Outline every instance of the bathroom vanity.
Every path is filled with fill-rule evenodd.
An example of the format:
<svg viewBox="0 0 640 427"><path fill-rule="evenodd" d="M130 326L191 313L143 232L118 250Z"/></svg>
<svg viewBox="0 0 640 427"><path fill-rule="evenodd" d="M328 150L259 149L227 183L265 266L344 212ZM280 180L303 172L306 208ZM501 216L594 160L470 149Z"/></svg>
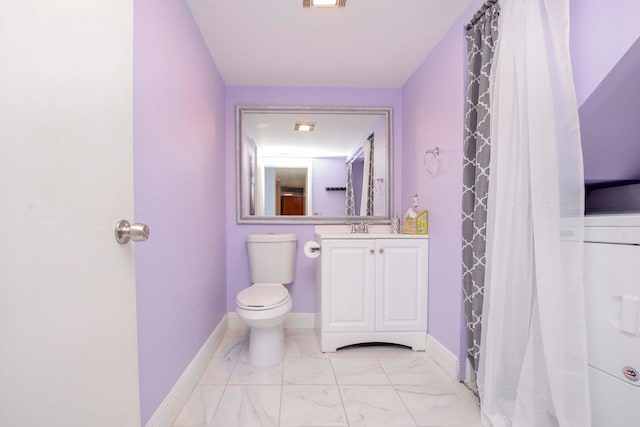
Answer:
<svg viewBox="0 0 640 427"><path fill-rule="evenodd" d="M316 236L322 248L316 266L316 326L322 352L335 352L337 348L353 344L371 342L382 342L406 345L415 350L424 350L427 327L428 262L428 236L393 234L388 232L389 226L371 226L370 232L351 234L345 226L316 226Z"/></svg>

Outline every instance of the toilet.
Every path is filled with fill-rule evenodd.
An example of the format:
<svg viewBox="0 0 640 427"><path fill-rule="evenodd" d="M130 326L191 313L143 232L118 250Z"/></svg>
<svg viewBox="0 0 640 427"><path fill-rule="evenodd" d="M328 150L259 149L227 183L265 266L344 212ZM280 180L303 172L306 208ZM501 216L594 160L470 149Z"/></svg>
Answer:
<svg viewBox="0 0 640 427"><path fill-rule="evenodd" d="M238 293L236 300L236 311L241 320L250 327L249 362L255 367L267 367L275 365L282 361L284 354L284 342L283 323L291 309L292 303L288 290L284 285L292 283L294 279L297 235L293 234L251 234L246 237L248 251L251 285Z"/></svg>

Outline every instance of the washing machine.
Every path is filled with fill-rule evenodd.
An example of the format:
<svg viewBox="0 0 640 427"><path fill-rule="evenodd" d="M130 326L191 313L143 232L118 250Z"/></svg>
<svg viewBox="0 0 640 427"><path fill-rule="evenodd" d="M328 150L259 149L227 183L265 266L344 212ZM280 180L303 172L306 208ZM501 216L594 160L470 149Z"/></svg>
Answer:
<svg viewBox="0 0 640 427"><path fill-rule="evenodd" d="M628 214L585 215L585 259L585 288L588 342L588 356L593 427L629 427L640 426L640 213Z"/></svg>

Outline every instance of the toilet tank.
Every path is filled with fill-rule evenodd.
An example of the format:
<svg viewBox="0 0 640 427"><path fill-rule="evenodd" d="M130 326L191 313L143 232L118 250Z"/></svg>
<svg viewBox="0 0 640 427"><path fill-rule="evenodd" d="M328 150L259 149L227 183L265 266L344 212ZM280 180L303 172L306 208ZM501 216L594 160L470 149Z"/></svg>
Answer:
<svg viewBox="0 0 640 427"><path fill-rule="evenodd" d="M251 234L247 236L247 243L251 283L278 283L287 284L292 283L294 279L297 237L297 234Z"/></svg>

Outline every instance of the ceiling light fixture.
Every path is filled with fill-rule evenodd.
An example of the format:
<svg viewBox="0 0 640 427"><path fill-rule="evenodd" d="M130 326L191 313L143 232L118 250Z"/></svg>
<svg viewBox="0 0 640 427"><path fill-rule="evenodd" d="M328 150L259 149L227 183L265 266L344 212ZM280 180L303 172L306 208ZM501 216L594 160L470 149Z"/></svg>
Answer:
<svg viewBox="0 0 640 427"><path fill-rule="evenodd" d="M315 123L310 123L296 122L294 129L296 131L306 132L310 132L314 130Z"/></svg>
<svg viewBox="0 0 640 427"><path fill-rule="evenodd" d="M307 8L314 7L318 8L319 7L345 7L346 0L303 0L303 7Z"/></svg>

